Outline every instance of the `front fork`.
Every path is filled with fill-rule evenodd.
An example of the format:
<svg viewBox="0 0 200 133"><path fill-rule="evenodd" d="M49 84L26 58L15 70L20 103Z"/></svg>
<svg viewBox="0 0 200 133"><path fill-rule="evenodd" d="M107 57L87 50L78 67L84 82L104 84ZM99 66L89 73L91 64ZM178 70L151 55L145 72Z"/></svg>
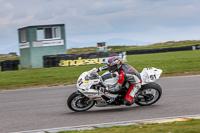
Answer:
<svg viewBox="0 0 200 133"><path fill-rule="evenodd" d="M79 94L83 95L78 89L76 92L76 94L78 94L81 95Z"/></svg>
<svg viewBox="0 0 200 133"><path fill-rule="evenodd" d="M83 96L81 97L84 97L84 102L88 104L89 101L93 99L91 99L89 98L82 93L78 90L77 89L76 94Z"/></svg>

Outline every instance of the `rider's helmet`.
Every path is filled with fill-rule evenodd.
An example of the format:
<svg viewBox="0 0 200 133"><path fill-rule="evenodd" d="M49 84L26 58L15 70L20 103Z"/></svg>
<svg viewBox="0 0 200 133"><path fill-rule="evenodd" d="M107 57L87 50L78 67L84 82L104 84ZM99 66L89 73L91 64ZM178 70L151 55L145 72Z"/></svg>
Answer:
<svg viewBox="0 0 200 133"><path fill-rule="evenodd" d="M113 73L118 70L122 67L122 62L120 58L116 56L112 57L108 60L108 62L107 63L109 72Z"/></svg>

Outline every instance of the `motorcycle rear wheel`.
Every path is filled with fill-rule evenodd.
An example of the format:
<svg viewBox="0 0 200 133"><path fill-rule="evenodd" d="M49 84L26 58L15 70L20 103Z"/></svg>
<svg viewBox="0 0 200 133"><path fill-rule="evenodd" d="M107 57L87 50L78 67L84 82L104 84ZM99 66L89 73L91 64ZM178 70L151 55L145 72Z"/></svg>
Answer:
<svg viewBox="0 0 200 133"><path fill-rule="evenodd" d="M88 98L82 94L81 93L73 92L69 97L67 101L67 104L70 109L77 112L85 111L89 109L94 106L95 102L95 101Z"/></svg>
<svg viewBox="0 0 200 133"><path fill-rule="evenodd" d="M134 102L138 105L143 106L148 106L153 104L157 102L160 98L162 94L162 89L159 84L152 82L154 83L150 83L142 86L142 87L137 94L138 96L137 95L137 100Z"/></svg>

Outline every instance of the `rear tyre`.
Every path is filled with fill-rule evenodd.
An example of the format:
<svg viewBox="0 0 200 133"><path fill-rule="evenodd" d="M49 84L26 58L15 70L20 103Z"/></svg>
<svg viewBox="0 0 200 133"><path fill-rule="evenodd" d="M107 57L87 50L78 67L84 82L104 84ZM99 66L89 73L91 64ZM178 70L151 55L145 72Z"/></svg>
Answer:
<svg viewBox="0 0 200 133"><path fill-rule="evenodd" d="M138 105L142 106L146 106L151 105L157 102L160 98L162 94L162 90L159 84L152 82L154 83L150 83L142 86L142 88L138 91L137 96L137 100L134 102Z"/></svg>
<svg viewBox="0 0 200 133"><path fill-rule="evenodd" d="M95 101L88 98L82 94L80 93L75 92L71 94L68 99L67 102L68 107L72 110L78 112L85 111L89 109L94 106L95 102Z"/></svg>

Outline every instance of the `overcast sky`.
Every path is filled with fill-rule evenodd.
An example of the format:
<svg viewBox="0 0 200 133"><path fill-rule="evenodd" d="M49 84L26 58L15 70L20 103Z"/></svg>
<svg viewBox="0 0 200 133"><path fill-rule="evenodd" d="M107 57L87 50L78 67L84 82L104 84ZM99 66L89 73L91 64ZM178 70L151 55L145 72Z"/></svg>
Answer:
<svg viewBox="0 0 200 133"><path fill-rule="evenodd" d="M200 0L0 0L0 54L11 52L18 52L18 36L17 29L22 27L34 25L57 24L65 24L66 34L66 39L75 42L81 42L85 43L90 42L97 42L108 39L117 38L129 39L146 42L163 42L168 41L191 40L200 40Z"/></svg>

